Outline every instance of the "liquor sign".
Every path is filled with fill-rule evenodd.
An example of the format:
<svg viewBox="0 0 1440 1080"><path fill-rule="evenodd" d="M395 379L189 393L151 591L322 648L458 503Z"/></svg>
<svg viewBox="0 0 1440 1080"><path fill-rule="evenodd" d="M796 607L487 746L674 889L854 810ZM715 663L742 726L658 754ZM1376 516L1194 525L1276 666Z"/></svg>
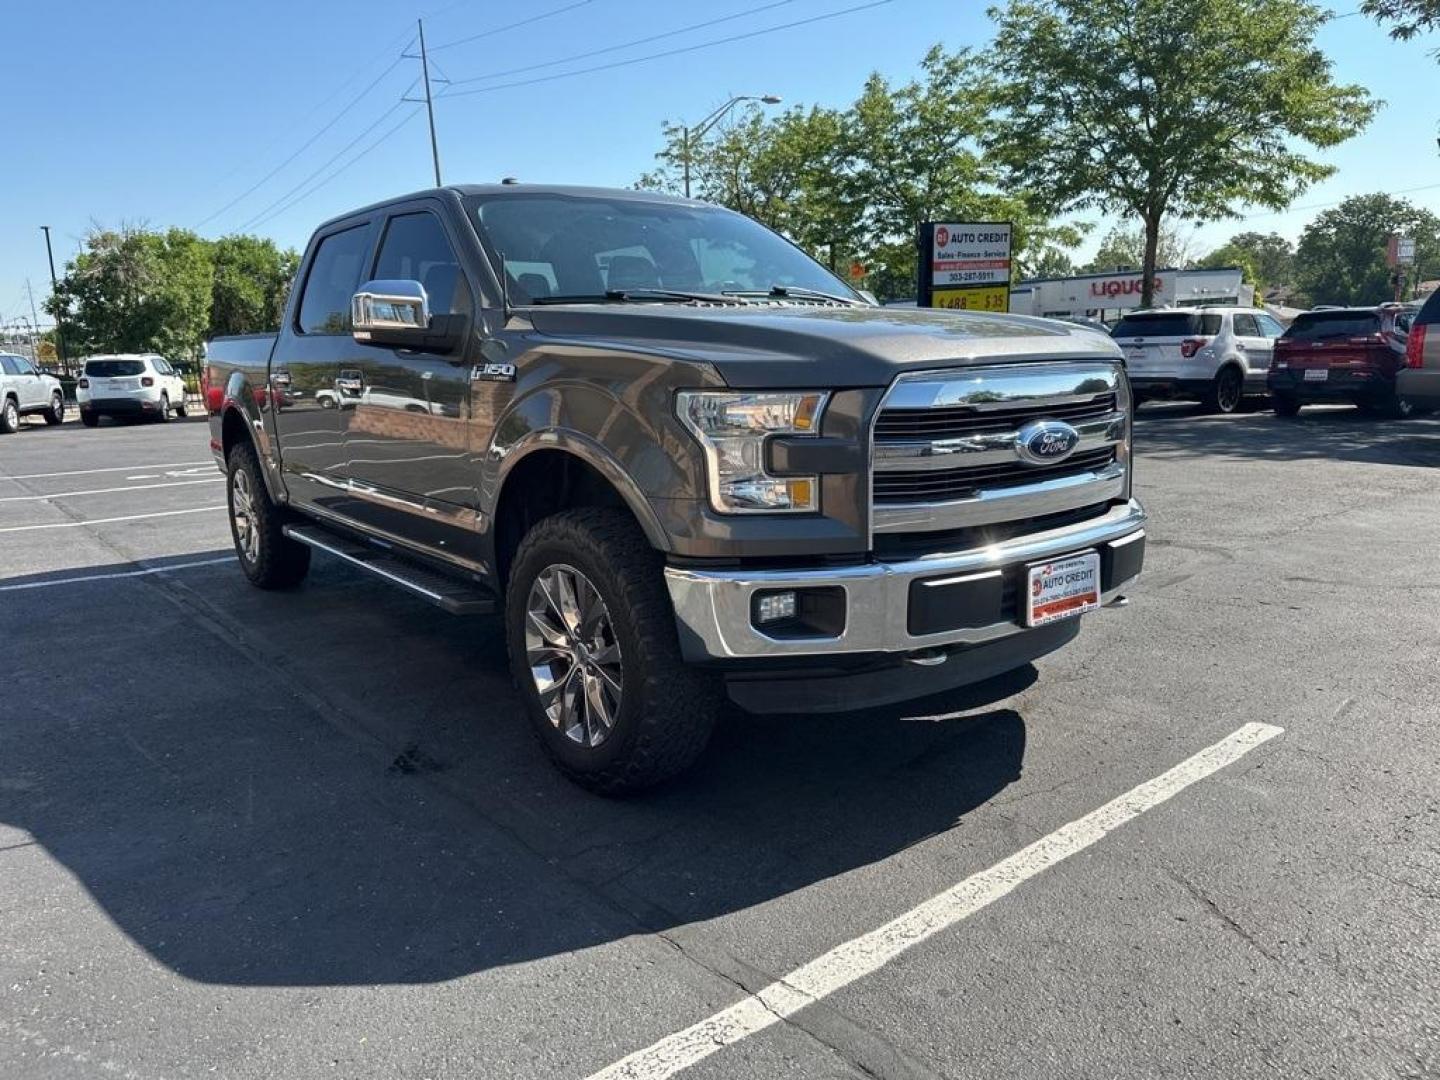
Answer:
<svg viewBox="0 0 1440 1080"><path fill-rule="evenodd" d="M917 306L990 311L1009 311L1013 228L1010 222L944 223L927 222L920 226L918 240L920 272Z"/></svg>

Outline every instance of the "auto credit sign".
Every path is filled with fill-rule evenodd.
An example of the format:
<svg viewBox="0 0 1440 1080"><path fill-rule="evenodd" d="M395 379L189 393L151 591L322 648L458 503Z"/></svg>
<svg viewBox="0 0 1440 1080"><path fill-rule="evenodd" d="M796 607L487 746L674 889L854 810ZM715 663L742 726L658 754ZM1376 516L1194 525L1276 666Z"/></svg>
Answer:
<svg viewBox="0 0 1440 1080"><path fill-rule="evenodd" d="M1012 261L1012 225L1007 222L980 222L976 223L926 223L921 226L919 238L920 270L919 306L962 308L997 311L1008 311Z"/></svg>

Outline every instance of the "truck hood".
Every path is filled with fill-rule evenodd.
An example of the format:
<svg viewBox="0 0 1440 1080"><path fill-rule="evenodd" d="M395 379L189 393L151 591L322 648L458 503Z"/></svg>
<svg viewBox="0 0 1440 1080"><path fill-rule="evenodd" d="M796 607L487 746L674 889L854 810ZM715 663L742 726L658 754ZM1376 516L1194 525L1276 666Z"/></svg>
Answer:
<svg viewBox="0 0 1440 1080"><path fill-rule="evenodd" d="M1121 351L1107 336L1077 325L1025 316L903 308L806 306L795 304L735 306L688 306L675 304L597 305L530 307L526 312L537 332L576 345L631 351L637 348L713 365L728 385L738 388L805 387L884 387L903 372L932 368L962 367L982 363L1078 358L1119 361Z"/></svg>

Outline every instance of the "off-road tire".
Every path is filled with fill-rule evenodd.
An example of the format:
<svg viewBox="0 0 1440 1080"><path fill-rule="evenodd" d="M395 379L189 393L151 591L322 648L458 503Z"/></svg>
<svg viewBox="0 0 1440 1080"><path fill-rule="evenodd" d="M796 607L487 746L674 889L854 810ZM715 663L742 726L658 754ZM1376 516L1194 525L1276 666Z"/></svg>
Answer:
<svg viewBox="0 0 1440 1080"><path fill-rule="evenodd" d="M1239 411L1244 401L1244 374L1233 365L1227 364L1218 371L1202 401L1203 408L1208 412L1230 415Z"/></svg>
<svg viewBox="0 0 1440 1080"><path fill-rule="evenodd" d="M159 404L159 412L156 418L158 423L169 423L172 417L170 401L166 392L162 392Z"/></svg>
<svg viewBox="0 0 1440 1080"><path fill-rule="evenodd" d="M51 395L50 404L43 414L45 421L48 425L55 426L63 423L65 410L63 396L59 391Z"/></svg>
<svg viewBox="0 0 1440 1080"><path fill-rule="evenodd" d="M663 576L664 562L627 511L609 508L582 508L545 518L532 527L521 542L510 571L505 606L506 635L512 671L535 732L553 762L570 780L600 795L617 796L653 787L681 773L699 757L709 741L721 702L719 680L686 664L681 658L673 611ZM528 600L533 582L545 569L559 564L575 567L591 581L606 607L621 653L622 685L620 705L610 735L596 747L584 746L566 736L546 716L526 655L525 634Z"/></svg>
<svg viewBox="0 0 1440 1080"><path fill-rule="evenodd" d="M1274 411L1278 416L1292 418L1298 415L1302 406L1300 401L1292 395L1276 393L1272 395L1271 403Z"/></svg>
<svg viewBox="0 0 1440 1080"><path fill-rule="evenodd" d="M94 428L98 426L100 418L99 415L93 412L87 412L82 410L80 415L82 424L88 428Z"/></svg>
<svg viewBox="0 0 1440 1080"><path fill-rule="evenodd" d="M241 442L232 448L227 458L227 499L232 537L240 567L250 582L261 589L286 589L298 585L307 574L311 559L311 548L287 537L282 532L286 517L284 509L269 499L256 452L250 442ZM243 471L250 491L257 542L254 559L248 556L242 543L236 515L237 472Z"/></svg>

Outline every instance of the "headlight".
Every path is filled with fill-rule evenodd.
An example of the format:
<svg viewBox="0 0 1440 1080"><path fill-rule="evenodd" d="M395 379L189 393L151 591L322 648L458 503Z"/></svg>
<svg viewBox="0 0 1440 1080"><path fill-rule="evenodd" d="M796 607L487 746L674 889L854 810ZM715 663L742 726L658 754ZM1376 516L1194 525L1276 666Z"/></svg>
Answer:
<svg viewBox="0 0 1440 1080"><path fill-rule="evenodd" d="M697 391L679 393L676 406L680 420L699 441L706 455L710 503L720 513L802 512L818 509L818 476L773 477L766 472L765 450L767 438L776 435L818 435L820 416L829 395L818 392L765 392L747 393Z"/></svg>

